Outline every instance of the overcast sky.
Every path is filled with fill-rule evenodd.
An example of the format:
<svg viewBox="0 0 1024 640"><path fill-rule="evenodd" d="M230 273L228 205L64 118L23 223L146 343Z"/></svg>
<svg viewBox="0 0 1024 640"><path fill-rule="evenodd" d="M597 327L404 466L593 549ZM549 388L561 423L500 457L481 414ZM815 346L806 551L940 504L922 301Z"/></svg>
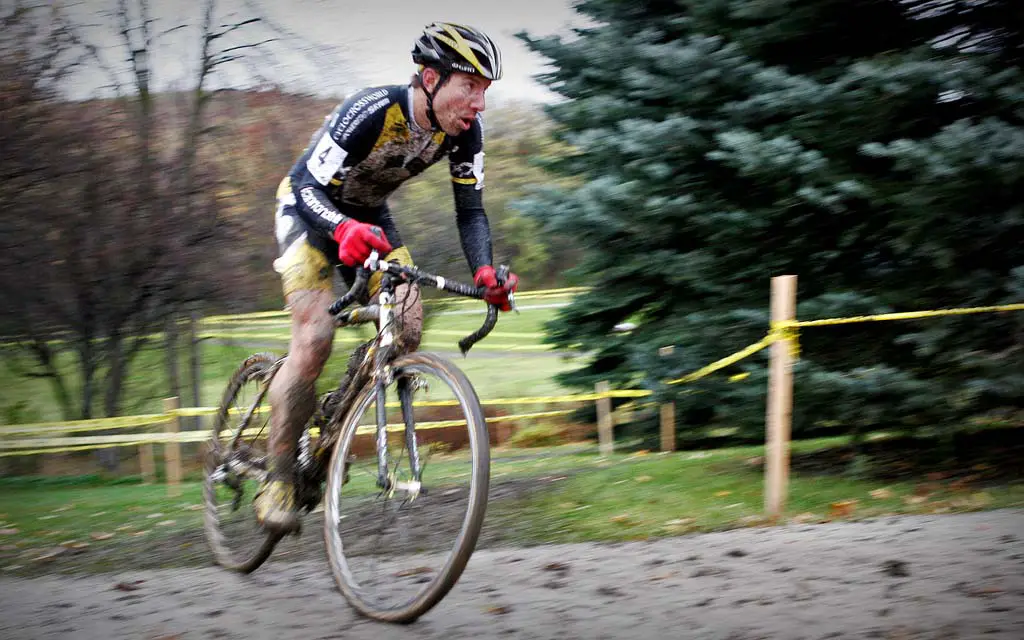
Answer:
<svg viewBox="0 0 1024 640"><path fill-rule="evenodd" d="M303 55L293 48L277 50L273 60L261 59L257 69L272 80L326 95L341 95L365 86L406 82L415 68L409 56L413 41L424 25L435 20L459 22L481 28L497 41L503 52L504 77L488 93L497 104L511 97L532 100L548 100L553 96L531 78L543 70L544 59L530 52L513 34L523 29L537 36L568 32L570 27L584 24L583 19L571 9L573 0L263 0L219 0L219 22L230 23L258 14L252 7L256 3L272 20L323 53L322 44L335 46L333 62L321 55ZM66 3L77 22L91 25L84 30L90 41L101 47L110 67L124 67L124 48L113 11L117 0L70 0ZM160 37L156 51L154 83L158 89L188 87L196 49L196 30L182 30ZM200 0L149 0L157 32L185 23L198 25L200 16ZM80 74L70 92L73 97L86 97L106 82L99 72ZM269 36L254 28L236 31L235 45ZM242 83L250 76L237 65L227 83Z"/></svg>

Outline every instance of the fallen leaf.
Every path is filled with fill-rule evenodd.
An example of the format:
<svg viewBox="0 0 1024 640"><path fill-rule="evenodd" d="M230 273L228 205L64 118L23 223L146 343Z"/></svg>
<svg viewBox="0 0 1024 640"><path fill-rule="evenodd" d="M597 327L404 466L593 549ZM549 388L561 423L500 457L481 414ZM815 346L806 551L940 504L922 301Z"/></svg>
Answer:
<svg viewBox="0 0 1024 640"><path fill-rule="evenodd" d="M555 561L547 564L543 566L543 569L547 571L555 571L564 572L569 571L570 567L569 565L563 562L559 562Z"/></svg>
<svg viewBox="0 0 1024 640"><path fill-rule="evenodd" d="M107 514L109 512L105 511L101 511L89 515L92 518L100 517Z"/></svg>
<svg viewBox="0 0 1024 640"><path fill-rule="evenodd" d="M148 533L150 531L148 530L142 530L130 534L136 537L142 536Z"/></svg>
<svg viewBox="0 0 1024 640"><path fill-rule="evenodd" d="M498 605L487 607L485 610L486 613L494 615L503 615L511 612L512 608L508 606Z"/></svg>
<svg viewBox="0 0 1024 640"><path fill-rule="evenodd" d="M154 519L160 517L161 517L165 514L159 512L155 513L149 514L146 517L150 519Z"/></svg>
<svg viewBox="0 0 1024 640"><path fill-rule="evenodd" d="M994 595L1004 593L1003 589L996 587L982 587L973 591L973 593L979 596Z"/></svg>
<svg viewBox="0 0 1024 640"><path fill-rule="evenodd" d="M395 577L407 577L416 575L420 575L433 572L433 569L429 567L421 566L400 571L395 573Z"/></svg>
<svg viewBox="0 0 1024 640"><path fill-rule="evenodd" d="M47 515L45 516L41 516L37 518L40 520L48 520L57 518L59 516L53 515Z"/></svg>
<svg viewBox="0 0 1024 640"><path fill-rule="evenodd" d="M732 491L726 490L723 491L715 492L714 496L717 497L724 497L728 496L732 494Z"/></svg>
<svg viewBox="0 0 1024 640"><path fill-rule="evenodd" d="M683 518L681 519L675 519L664 522L664 526L669 527L685 527L691 525L696 521L692 518Z"/></svg>
<svg viewBox="0 0 1024 640"><path fill-rule="evenodd" d="M78 550L86 548L90 546L90 543L76 540L69 541L63 542L59 544L64 547L69 549Z"/></svg>
<svg viewBox="0 0 1024 640"><path fill-rule="evenodd" d="M828 515L831 518L836 518L847 517L853 513L858 502L856 499L851 499L847 500L839 501L830 504Z"/></svg>
<svg viewBox="0 0 1024 640"><path fill-rule="evenodd" d="M652 581L657 581L664 580L677 575L677 571L668 571L670 572L660 574L653 576L648 580Z"/></svg>
<svg viewBox="0 0 1024 640"><path fill-rule="evenodd" d="M106 540L111 538L115 535L112 533L92 532L90 535L91 538L95 540Z"/></svg>
<svg viewBox="0 0 1024 640"><path fill-rule="evenodd" d="M928 496L936 492L940 488L937 483L918 483L914 488L912 493L916 496Z"/></svg>
<svg viewBox="0 0 1024 640"><path fill-rule="evenodd" d="M169 526L175 524L176 520L166 520L164 521L159 522L154 526Z"/></svg>
<svg viewBox="0 0 1024 640"><path fill-rule="evenodd" d="M129 531L135 528L133 525L123 525L116 528L115 531L120 532L121 532Z"/></svg>
<svg viewBox="0 0 1024 640"><path fill-rule="evenodd" d="M888 560L883 563L881 570L887 575L894 577L909 577L910 573L906 562L899 560Z"/></svg>
<svg viewBox="0 0 1024 640"><path fill-rule="evenodd" d="M186 510L193 511L197 511L202 510L206 507L205 506L200 504L195 504L185 507Z"/></svg>
<svg viewBox="0 0 1024 640"><path fill-rule="evenodd" d="M0 529L0 535L17 535L20 531L16 528L8 528L4 529Z"/></svg>
<svg viewBox="0 0 1024 640"><path fill-rule="evenodd" d="M904 496L903 502L908 505L918 505L928 501L928 496L908 495L910 496Z"/></svg>
<svg viewBox="0 0 1024 640"><path fill-rule="evenodd" d="M816 522L822 519L819 515L813 513L805 512L792 517L790 520L793 523L800 524Z"/></svg>
<svg viewBox="0 0 1024 640"><path fill-rule="evenodd" d="M970 474L972 475L965 476L949 483L949 489L953 491L962 491L968 489L969 485L981 479L981 474Z"/></svg>
<svg viewBox="0 0 1024 640"><path fill-rule="evenodd" d="M610 518L611 521L622 524L630 523L631 519L630 514L620 514Z"/></svg>
<svg viewBox="0 0 1024 640"><path fill-rule="evenodd" d="M115 585L112 589L123 591L134 591L140 589L145 580L137 580L130 582L120 582Z"/></svg>
<svg viewBox="0 0 1024 640"><path fill-rule="evenodd" d="M887 488L881 488L879 489L875 489L870 492L871 497L875 499L887 499L892 497L892 491Z"/></svg>
<svg viewBox="0 0 1024 640"><path fill-rule="evenodd" d="M48 561L53 559L67 552L69 549L62 547L56 547L32 559L35 561Z"/></svg>
<svg viewBox="0 0 1024 640"><path fill-rule="evenodd" d="M635 481L640 483L644 483L649 482L653 480L653 477L647 475L643 475L635 478Z"/></svg>

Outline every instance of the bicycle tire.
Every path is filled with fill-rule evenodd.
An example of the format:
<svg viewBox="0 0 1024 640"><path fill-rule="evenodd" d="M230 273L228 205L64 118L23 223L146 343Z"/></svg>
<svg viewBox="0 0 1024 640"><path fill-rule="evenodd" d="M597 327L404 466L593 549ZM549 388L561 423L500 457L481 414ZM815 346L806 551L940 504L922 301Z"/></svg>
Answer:
<svg viewBox="0 0 1024 640"><path fill-rule="evenodd" d="M463 572L476 546L485 515L489 483L489 439L482 407L475 391L464 373L445 359L431 353L414 353L398 357L392 364L396 379L404 372L425 372L444 380L458 399L466 419L473 473L470 485L467 510L443 568L413 599L393 607L381 608L365 598L349 567L338 528L346 462L361 417L372 403L375 395L375 385L372 381L364 385L352 404L341 425L341 435L333 451L328 470L327 487L324 505L324 535L330 568L338 588L351 606L364 616L378 621L407 624L413 622L437 604L453 587Z"/></svg>
<svg viewBox="0 0 1024 640"><path fill-rule="evenodd" d="M229 411L239 393L247 383L265 377L279 359L276 355L265 353L258 353L250 356L236 369L229 381L218 408L204 468L203 494L204 498L204 532L207 543L217 563L225 568L242 573L251 573L266 561L284 534L267 531L258 544L241 553L227 547L225 534L222 530L215 493L216 487L211 474L224 456L235 444L237 437L226 445L220 441L223 430L231 428ZM240 508L252 509L251 504ZM265 379L265 384L269 385L271 379Z"/></svg>

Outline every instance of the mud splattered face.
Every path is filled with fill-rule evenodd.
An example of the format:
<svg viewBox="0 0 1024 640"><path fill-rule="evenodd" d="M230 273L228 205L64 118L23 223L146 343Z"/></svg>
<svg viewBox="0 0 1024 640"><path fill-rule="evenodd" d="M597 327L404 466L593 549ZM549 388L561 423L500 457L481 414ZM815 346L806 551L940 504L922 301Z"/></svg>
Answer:
<svg viewBox="0 0 1024 640"><path fill-rule="evenodd" d="M446 134L453 136L460 134L470 128L478 113L485 111L485 92L492 82L484 77L461 72L453 72L451 76L434 97L433 103L435 114L439 123Z"/></svg>

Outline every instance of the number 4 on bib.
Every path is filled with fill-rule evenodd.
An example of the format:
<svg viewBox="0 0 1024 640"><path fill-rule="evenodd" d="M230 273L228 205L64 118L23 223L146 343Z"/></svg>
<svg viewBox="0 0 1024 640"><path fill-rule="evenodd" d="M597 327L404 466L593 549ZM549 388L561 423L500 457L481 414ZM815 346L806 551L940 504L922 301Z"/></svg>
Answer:
<svg viewBox="0 0 1024 640"><path fill-rule="evenodd" d="M339 172L348 153L336 143L331 136L330 132L324 132L306 164L308 170L319 183L326 186L335 174Z"/></svg>

